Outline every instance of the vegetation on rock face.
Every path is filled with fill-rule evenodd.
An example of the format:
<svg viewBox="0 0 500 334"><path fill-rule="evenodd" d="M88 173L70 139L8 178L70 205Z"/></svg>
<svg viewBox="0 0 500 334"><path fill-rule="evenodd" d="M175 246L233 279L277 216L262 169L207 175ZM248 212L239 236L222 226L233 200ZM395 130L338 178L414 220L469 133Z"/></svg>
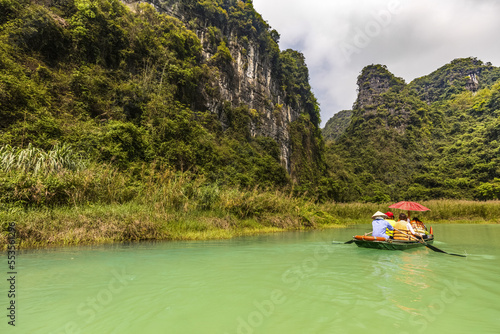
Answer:
<svg viewBox="0 0 500 334"><path fill-rule="evenodd" d="M341 136L349 126L351 120L352 112L351 110L344 110L337 113L331 118L327 122L322 130L322 134L325 140L335 140Z"/></svg>
<svg viewBox="0 0 500 334"><path fill-rule="evenodd" d="M309 83L309 75L304 56L300 53L291 49L287 49L280 54L280 82L285 93L285 102L293 108L300 110L304 110L308 115L308 120L311 122L313 126L318 127L320 120L319 106L316 99L312 93Z"/></svg>
<svg viewBox="0 0 500 334"><path fill-rule="evenodd" d="M186 22L175 17L159 13L151 4L128 1L130 8L118 0L69 0L21 1L0 0L0 202L10 218L12 212L86 206L146 205L147 200L165 207L168 212L193 208L231 224L231 217L247 218L245 206L251 205L244 196L267 197L270 204L279 197L271 191L285 191L289 194L304 194L317 201L317 191L324 173L323 144L319 129L319 108L308 82L308 73L303 55L293 50L280 51L277 42L279 37L253 8L251 1L150 1L185 7L178 12L191 13ZM217 100L220 95L219 77L236 61L228 48L227 29L237 32L238 43L257 43L274 68L272 74L286 103L301 113L300 119L290 125L292 148L291 176L281 162L282 148L275 138L254 135L252 121L263 115L245 105L220 100L224 121L207 107L207 101ZM279 221L268 206L258 210L277 226L304 226L296 212L290 224ZM202 26L207 29L214 57L205 58L204 47L193 29ZM220 206L221 197L233 195L236 203ZM181 188L176 188L178 179L187 179ZM285 206L294 210L290 199Z"/></svg>
<svg viewBox="0 0 500 334"><path fill-rule="evenodd" d="M24 247L138 240L221 238L267 231L315 227L338 222L315 203L324 192L324 147L319 128L319 108L308 82L308 73L303 55L293 50L279 51L279 37L253 8L251 1L214 0L194 1L149 1L158 6L166 4L175 9L170 15L159 13L151 4L116 0L0 0L0 222L0 249L6 244L6 221L15 221L19 239ZM271 74L284 104L269 104L270 112L292 107L299 115L297 121L277 120L290 134L290 147L284 147L277 139L256 134L255 127L265 115L240 102L222 100L221 89L235 90L239 83L227 79L234 75L236 56L231 46L233 36L242 47L241 53L256 45L263 61L272 68ZM290 166L284 166L282 158L285 148L291 157ZM196 35L202 28L208 38L202 42ZM219 109L209 108L215 102ZM277 97L264 97L265 102Z"/></svg>
<svg viewBox="0 0 500 334"><path fill-rule="evenodd" d="M452 96L465 91L474 91L491 86L495 82L500 79L500 68L495 67L490 63L485 64L481 61L475 58L464 58L460 59L456 59L428 75L414 80L410 84L411 87L419 96L423 100L430 103L451 98Z"/></svg>
<svg viewBox="0 0 500 334"><path fill-rule="evenodd" d="M127 173L140 165L146 164L193 172L207 177L207 181L246 187L282 187L290 184L290 179L280 160L280 148L272 138L250 136L250 121L253 113L248 107L225 104L224 111L229 126L223 128L216 115L208 111L206 103L208 97L217 97L216 81L228 62L234 62L219 29L234 29L242 40L256 39L275 64L274 74L281 84L288 103L303 111L316 128L319 123L319 109L308 83L308 72L302 55L292 50L280 52L276 42L278 36L253 8L251 1L187 1L176 4L191 14L190 26L203 25L211 27L216 44L214 58L205 62L202 55L202 46L195 33L177 18L159 13L150 4L138 3L131 12L120 0L11 1L1 0L3 14L0 36L0 111L1 127L0 144L22 149L30 145L38 149L50 150L55 145L69 145L88 162L89 169L104 163L119 173Z"/></svg>
<svg viewBox="0 0 500 334"><path fill-rule="evenodd" d="M417 79L408 85L402 84L379 65L366 67L358 79L360 93L348 127L342 137L328 143L327 158L330 175L337 185L336 201L361 201L379 202L403 200L420 200L446 198L451 199L499 199L500 166L499 135L498 129L500 112L498 101L500 94L499 69L473 58L455 60L428 76Z"/></svg>

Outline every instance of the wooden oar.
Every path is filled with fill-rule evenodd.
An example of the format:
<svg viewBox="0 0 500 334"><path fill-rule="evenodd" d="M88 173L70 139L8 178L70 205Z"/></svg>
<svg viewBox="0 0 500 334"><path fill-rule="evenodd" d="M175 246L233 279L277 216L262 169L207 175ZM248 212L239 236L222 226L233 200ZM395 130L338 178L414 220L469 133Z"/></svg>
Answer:
<svg viewBox="0 0 500 334"><path fill-rule="evenodd" d="M455 256L466 257L465 255L457 254L453 253L449 253L436 247L425 242L421 235L420 237L419 235L420 239L406 232L401 230L395 229L396 230L407 235L412 238L416 240L424 245L428 248L436 252L438 252L446 254Z"/></svg>
<svg viewBox="0 0 500 334"><path fill-rule="evenodd" d="M422 243L426 246L436 252L440 252L446 254L454 256L465 257L466 257L466 255L451 253L449 253L434 246L430 244L426 243L422 237L421 235L420 238L422 239L418 241Z"/></svg>
<svg viewBox="0 0 500 334"><path fill-rule="evenodd" d="M354 242L354 239L348 241L346 242L332 242L332 244L349 244Z"/></svg>

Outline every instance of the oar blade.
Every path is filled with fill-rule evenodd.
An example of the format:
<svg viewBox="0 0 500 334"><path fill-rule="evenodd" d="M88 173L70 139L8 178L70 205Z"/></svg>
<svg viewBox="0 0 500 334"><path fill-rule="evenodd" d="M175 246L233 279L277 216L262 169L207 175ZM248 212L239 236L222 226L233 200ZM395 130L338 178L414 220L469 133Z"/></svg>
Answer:
<svg viewBox="0 0 500 334"><path fill-rule="evenodd" d="M450 255L462 257L466 257L466 256L461 254L449 253L438 248L434 246L427 243L424 243L425 246L433 250L434 251L444 253Z"/></svg>
<svg viewBox="0 0 500 334"><path fill-rule="evenodd" d="M432 250L436 252L446 253L448 253L434 246L424 242L424 245Z"/></svg>
<svg viewBox="0 0 500 334"><path fill-rule="evenodd" d="M332 242L332 244L350 244L354 242L354 239L350 240L346 242Z"/></svg>
<svg viewBox="0 0 500 334"><path fill-rule="evenodd" d="M451 253L447 253L447 254L455 256L464 257L466 257L466 255L460 254Z"/></svg>

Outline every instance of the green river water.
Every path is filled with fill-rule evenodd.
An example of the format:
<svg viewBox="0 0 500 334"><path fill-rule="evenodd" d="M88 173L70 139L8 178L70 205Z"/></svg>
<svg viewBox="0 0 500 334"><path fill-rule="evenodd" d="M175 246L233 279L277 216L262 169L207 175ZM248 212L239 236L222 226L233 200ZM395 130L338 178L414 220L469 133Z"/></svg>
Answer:
<svg viewBox="0 0 500 334"><path fill-rule="evenodd" d="M270 234L219 241L142 243L27 251L17 253L16 298L16 327L8 325L8 281L3 278L0 288L3 313L0 333L85 333L194 333L220 334L279 333L295 334L304 333L500 333L500 225L446 225L432 226L437 239L434 245L448 252L467 254L467 258L455 257L423 248L405 251L393 251L358 248L355 244L337 245L331 241L347 241L354 235L372 230L368 224L341 229ZM7 278L7 255L3 254L2 276Z"/></svg>

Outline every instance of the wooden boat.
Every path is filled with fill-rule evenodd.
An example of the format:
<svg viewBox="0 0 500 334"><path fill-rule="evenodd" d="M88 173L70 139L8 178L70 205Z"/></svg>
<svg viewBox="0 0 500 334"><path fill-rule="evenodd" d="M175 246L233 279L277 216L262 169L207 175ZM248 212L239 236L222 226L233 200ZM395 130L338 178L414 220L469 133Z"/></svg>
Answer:
<svg viewBox="0 0 500 334"><path fill-rule="evenodd" d="M420 247L425 247L424 243L420 241L395 240L391 239L386 240L385 238L369 236L357 235L353 237L352 243L353 241L358 247L371 248L393 250L403 250ZM433 244L434 238L432 234L428 239L424 239L425 243L429 244Z"/></svg>

